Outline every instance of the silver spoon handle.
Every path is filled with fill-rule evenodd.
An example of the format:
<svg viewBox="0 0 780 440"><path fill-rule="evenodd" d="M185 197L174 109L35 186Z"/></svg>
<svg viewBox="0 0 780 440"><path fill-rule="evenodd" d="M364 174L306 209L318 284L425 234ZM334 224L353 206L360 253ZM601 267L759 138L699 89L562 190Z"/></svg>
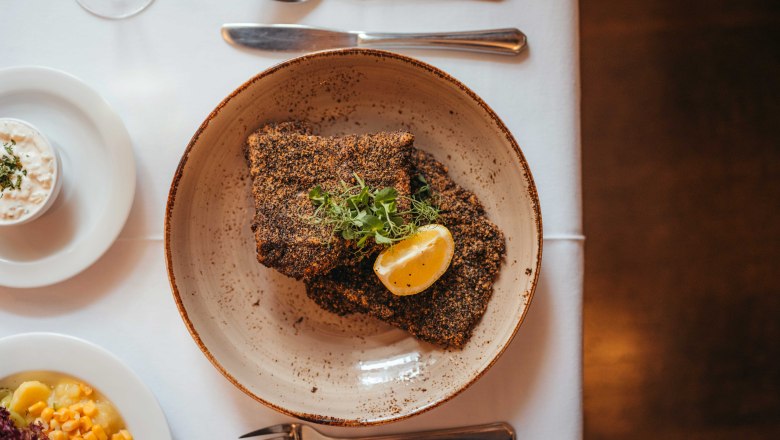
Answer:
<svg viewBox="0 0 780 440"><path fill-rule="evenodd" d="M513 428L509 425L505 423L494 423L490 424L427 431L412 433L361 438L361 440L515 440L515 433Z"/></svg>
<svg viewBox="0 0 780 440"><path fill-rule="evenodd" d="M429 48L451 49L509 55L518 55L526 46L526 36L519 30L515 28L446 33L376 33L358 32L358 46L384 47Z"/></svg>

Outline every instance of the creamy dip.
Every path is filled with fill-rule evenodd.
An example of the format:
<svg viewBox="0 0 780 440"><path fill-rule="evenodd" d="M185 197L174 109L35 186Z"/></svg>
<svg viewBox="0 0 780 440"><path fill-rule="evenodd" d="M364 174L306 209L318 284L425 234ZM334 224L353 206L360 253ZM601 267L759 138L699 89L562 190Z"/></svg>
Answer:
<svg viewBox="0 0 780 440"><path fill-rule="evenodd" d="M0 145L10 144L14 140L13 153L19 157L23 167L28 172L22 178L20 189L6 189L0 198L0 222L14 222L33 215L43 207L55 185L57 177L57 168L56 159L52 150L46 139L36 130L27 124L11 119L0 119ZM5 147L1 149L0 154L6 155Z"/></svg>

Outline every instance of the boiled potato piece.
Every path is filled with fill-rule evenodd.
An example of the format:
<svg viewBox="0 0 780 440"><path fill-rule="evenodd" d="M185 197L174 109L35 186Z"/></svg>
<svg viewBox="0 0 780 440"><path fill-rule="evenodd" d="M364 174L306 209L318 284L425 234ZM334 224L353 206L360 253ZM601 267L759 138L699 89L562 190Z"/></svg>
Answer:
<svg viewBox="0 0 780 440"><path fill-rule="evenodd" d="M48 401L51 391L48 386L38 381L28 381L22 383L16 390L14 393L10 403L9 409L20 414L25 414L28 407L40 401Z"/></svg>
<svg viewBox="0 0 780 440"><path fill-rule="evenodd" d="M28 424L24 417L23 417L19 414L13 411L8 412L11 420L17 428L23 428L28 426Z"/></svg>
<svg viewBox="0 0 780 440"><path fill-rule="evenodd" d="M56 409L60 407L67 407L80 401L80 389L77 382L67 380L63 380L56 384L53 391L54 397L54 402L57 407Z"/></svg>
<svg viewBox="0 0 780 440"><path fill-rule="evenodd" d="M109 432L118 432L123 426L122 420L115 408L109 403L105 401L96 401L97 415L93 417L93 423L97 423L107 428Z"/></svg>
<svg viewBox="0 0 780 440"><path fill-rule="evenodd" d="M13 394L13 390L5 388L1 388L3 389L0 389L0 406L7 408L9 405Z"/></svg>

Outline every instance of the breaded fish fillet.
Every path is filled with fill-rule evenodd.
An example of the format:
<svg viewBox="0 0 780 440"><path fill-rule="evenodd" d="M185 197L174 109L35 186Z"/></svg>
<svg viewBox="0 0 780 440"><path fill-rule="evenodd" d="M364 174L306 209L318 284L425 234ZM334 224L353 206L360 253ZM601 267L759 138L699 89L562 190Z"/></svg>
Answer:
<svg viewBox="0 0 780 440"><path fill-rule="evenodd" d="M255 213L252 226L256 241L257 258L261 263L295 279L307 279L316 275L326 273L338 265L345 264L352 252L345 240L338 236L332 236L326 228L306 221L305 216L313 213L314 208L307 194L316 184L330 191L337 190L341 181L355 183L353 174L357 173L369 186L381 188L392 185L400 194L408 197L410 193L410 176L413 135L405 132L380 133L365 135L350 135L342 137L324 137L312 135L308 127L300 123L288 122L264 126L248 137L245 152L252 180L252 194L255 204Z"/></svg>
<svg viewBox="0 0 780 440"><path fill-rule="evenodd" d="M504 235L486 216L483 207L475 195L454 183L448 175L446 168L429 154L416 150L412 161L415 167L413 174L422 174L429 182L441 211L437 222L450 228L455 244L454 258L447 272L426 291L411 296L397 296L388 291L374 274L372 268L374 258L366 258L359 265L338 267L328 273L314 277L306 282L308 295L323 308L339 314L358 312L366 313L407 331L422 340L448 347L461 348L468 340L485 311L493 290L493 282L498 273L506 252Z"/></svg>

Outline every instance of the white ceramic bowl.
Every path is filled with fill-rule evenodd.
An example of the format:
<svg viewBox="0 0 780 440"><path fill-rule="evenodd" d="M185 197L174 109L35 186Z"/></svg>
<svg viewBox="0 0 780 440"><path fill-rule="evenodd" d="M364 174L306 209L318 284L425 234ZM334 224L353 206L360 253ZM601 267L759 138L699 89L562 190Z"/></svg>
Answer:
<svg viewBox="0 0 780 440"><path fill-rule="evenodd" d="M43 147L54 159L54 163L53 184L42 204L37 206L27 214L14 220L4 220L0 219L0 227L4 227L20 225L34 220L44 214L55 202L62 186L62 165L60 156L58 151L43 133L39 129L29 122L15 118L0 118L0 124L6 121L12 124L18 125L26 128L33 136L37 137Z"/></svg>
<svg viewBox="0 0 780 440"><path fill-rule="evenodd" d="M52 333L27 333L0 339L0 382L7 377L19 374L39 371L60 373L83 381L96 389L112 403L122 416L128 429L136 439L171 440L170 432L164 415L153 394L135 374L114 355L96 345L74 337Z"/></svg>
<svg viewBox="0 0 780 440"><path fill-rule="evenodd" d="M347 49L314 53L282 63L250 79L219 104L198 129L184 153L173 180L166 213L165 242L169 277L179 311L193 338L214 366L242 391L277 410L313 422L347 426L377 424L406 418L434 407L458 394L484 374L510 343L528 309L539 274L542 230L539 203L530 171L518 145L501 120L477 95L446 73L414 59L384 51ZM295 118L313 122L323 135L401 129L415 133L416 145L447 165L454 180L477 194L491 219L507 236L507 256L485 314L463 350L446 350L421 342L402 331L362 315L340 317L324 311L307 298L303 285L257 263L250 225L254 211L243 150L246 137L264 123Z"/></svg>

